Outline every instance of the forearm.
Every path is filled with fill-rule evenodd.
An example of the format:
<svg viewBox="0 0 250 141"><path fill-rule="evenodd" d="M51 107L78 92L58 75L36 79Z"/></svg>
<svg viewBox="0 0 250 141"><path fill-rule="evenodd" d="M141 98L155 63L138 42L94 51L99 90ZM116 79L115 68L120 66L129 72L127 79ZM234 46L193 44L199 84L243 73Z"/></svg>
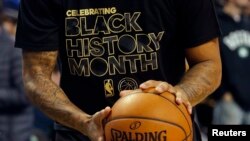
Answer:
<svg viewBox="0 0 250 141"><path fill-rule="evenodd" d="M178 88L179 88L184 91L184 92L187 96L189 100L193 107L199 103L203 100L214 91L215 91L218 86L219 86L221 79L221 71L220 64L217 64L217 62L211 61L205 61L200 63L199 63L191 67L189 71L186 72L186 73L178 85L175 86Z"/></svg>
<svg viewBox="0 0 250 141"><path fill-rule="evenodd" d="M25 83L25 89L26 87L28 97L31 99L32 103L33 103L37 106L46 114L51 118L56 121L66 126L77 130L85 134L85 121L86 123L90 115L88 115L82 111L73 104L70 101L65 94L62 89L55 84L52 80L47 78L41 74L33 74L35 75L31 78L27 78L26 76Z"/></svg>

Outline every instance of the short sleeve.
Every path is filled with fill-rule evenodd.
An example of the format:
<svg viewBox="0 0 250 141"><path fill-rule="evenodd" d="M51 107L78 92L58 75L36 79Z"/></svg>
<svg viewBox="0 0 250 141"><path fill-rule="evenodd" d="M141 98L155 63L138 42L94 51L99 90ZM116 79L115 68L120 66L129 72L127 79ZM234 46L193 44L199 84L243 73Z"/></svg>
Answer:
<svg viewBox="0 0 250 141"><path fill-rule="evenodd" d="M59 3L58 3L54 0L21 0L19 11L16 38L15 46L19 48L35 51L51 51L56 50L58 49L60 36L59 31L60 23L59 25L60 17L60 11L59 13L60 8Z"/></svg>
<svg viewBox="0 0 250 141"><path fill-rule="evenodd" d="M182 36L183 44L186 48L195 47L211 40L214 38L219 37L221 34L217 18L215 11L214 5L212 0L187 0L183 10L182 11L183 14L181 26L182 30L181 32Z"/></svg>

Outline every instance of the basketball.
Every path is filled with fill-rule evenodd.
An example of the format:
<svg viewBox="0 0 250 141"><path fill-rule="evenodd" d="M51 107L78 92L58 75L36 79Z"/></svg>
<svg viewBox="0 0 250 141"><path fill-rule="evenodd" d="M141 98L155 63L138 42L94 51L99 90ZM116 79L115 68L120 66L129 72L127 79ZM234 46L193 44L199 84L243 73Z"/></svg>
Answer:
<svg viewBox="0 0 250 141"><path fill-rule="evenodd" d="M175 102L175 96L167 92L160 95L149 93L144 92L142 93L131 94L121 98L112 106L112 111L105 126L105 135L106 141L193 141L193 134L191 118L185 106L183 105L177 105Z"/></svg>

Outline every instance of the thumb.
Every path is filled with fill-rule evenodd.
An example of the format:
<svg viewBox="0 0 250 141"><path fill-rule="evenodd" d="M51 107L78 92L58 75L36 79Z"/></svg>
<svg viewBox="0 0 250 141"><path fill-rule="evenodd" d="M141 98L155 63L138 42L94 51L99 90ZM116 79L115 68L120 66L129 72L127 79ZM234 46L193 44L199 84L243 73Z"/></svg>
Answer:
<svg viewBox="0 0 250 141"><path fill-rule="evenodd" d="M106 108L100 111L99 115L99 119L103 120L104 119L110 114L111 110L111 108L110 107L106 107Z"/></svg>

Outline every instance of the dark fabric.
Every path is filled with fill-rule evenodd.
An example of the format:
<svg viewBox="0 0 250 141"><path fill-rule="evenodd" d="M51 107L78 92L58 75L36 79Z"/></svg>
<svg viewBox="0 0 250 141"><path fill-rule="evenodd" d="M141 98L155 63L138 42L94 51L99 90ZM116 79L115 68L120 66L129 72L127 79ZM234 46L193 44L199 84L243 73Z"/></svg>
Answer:
<svg viewBox="0 0 250 141"><path fill-rule="evenodd" d="M182 15L180 22L181 21L179 28L181 29L180 33L182 38L179 39L180 42L181 40L183 44L182 44L185 48L190 47L194 47L210 40L216 36L220 35L220 30L219 30L215 12L212 11L216 10L214 8L213 0L202 0L204 1L196 0L186 0L185 6L181 7Z"/></svg>
<svg viewBox="0 0 250 141"><path fill-rule="evenodd" d="M3 0L0 0L0 12L2 12L3 6ZM1 21L0 20L0 22L1 22Z"/></svg>
<svg viewBox="0 0 250 141"><path fill-rule="evenodd" d="M233 20L230 16L226 14L222 11L218 11L218 16L221 27L222 33L223 31L223 36L220 41L221 53L223 67L223 71L222 84L219 90L217 91L218 95L222 95L223 93L227 91L232 93L234 98L239 105L246 111L250 111L250 91L249 87L250 81L250 74L249 76L250 68L250 41L249 43L250 37L250 27L248 23L244 20L237 22Z"/></svg>
<svg viewBox="0 0 250 141"><path fill-rule="evenodd" d="M193 122L193 141L202 141L201 135L200 132L201 132L199 127L197 123L195 122Z"/></svg>
<svg viewBox="0 0 250 141"><path fill-rule="evenodd" d="M35 1L31 0L25 1L27 0L22 0L20 6L21 11L19 12L18 23L18 27L16 35L16 44L21 47L25 46L26 49L39 50L54 50L58 49L59 45L59 33L60 25L59 27L60 22L61 21L57 19L61 16L60 9L55 2L57 0L41 0Z"/></svg>
<svg viewBox="0 0 250 141"><path fill-rule="evenodd" d="M87 137L77 132L73 131L66 131L62 130L59 130L55 131L55 137L54 141L90 141Z"/></svg>

